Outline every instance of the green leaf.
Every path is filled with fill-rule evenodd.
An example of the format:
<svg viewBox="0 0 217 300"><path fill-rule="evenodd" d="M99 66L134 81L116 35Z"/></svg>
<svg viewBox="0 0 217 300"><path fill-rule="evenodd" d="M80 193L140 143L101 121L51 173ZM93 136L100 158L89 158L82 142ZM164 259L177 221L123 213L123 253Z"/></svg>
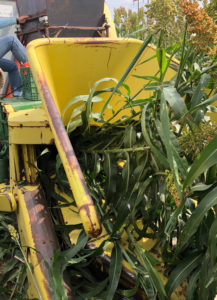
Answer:
<svg viewBox="0 0 217 300"><path fill-rule="evenodd" d="M201 271L199 267L193 274L190 278L188 284L186 295L186 300L190 300L194 299L193 296L194 296L195 288L196 283L199 278L200 272Z"/></svg>
<svg viewBox="0 0 217 300"><path fill-rule="evenodd" d="M183 187L184 189L192 184L196 178L198 178L199 175L206 171L212 166L217 163L217 135L202 151L191 167L190 171L188 173L185 181Z"/></svg>
<svg viewBox="0 0 217 300"><path fill-rule="evenodd" d="M118 285L121 273L122 267L122 251L119 245L119 243L115 243L112 251L111 260L109 271L109 286L107 292L106 299L104 300L112 300L113 298Z"/></svg>
<svg viewBox="0 0 217 300"><path fill-rule="evenodd" d="M123 296L128 297L133 297L136 293L138 289L139 285L139 278L137 278L135 287L129 290L122 290L121 293Z"/></svg>
<svg viewBox="0 0 217 300"><path fill-rule="evenodd" d="M93 286L88 286L87 284L86 289L87 287L89 291L87 293L83 293L79 292L80 295L85 299L91 299L91 298L96 296L102 292L105 288L108 282L108 278L107 278L101 282L96 282L98 283L91 285Z"/></svg>
<svg viewBox="0 0 217 300"><path fill-rule="evenodd" d="M172 131L170 131L169 134L170 134L171 148L173 155L178 167L178 169L182 176L185 177L187 172L188 164L179 154L181 151L181 150L177 141L176 137ZM162 141L164 144L168 141L165 140L165 132L164 127L163 127L161 122L157 119L156 118L155 122L157 130L160 136Z"/></svg>
<svg viewBox="0 0 217 300"><path fill-rule="evenodd" d="M156 54L154 54L154 55L147 59L141 62L139 65L141 65L150 61L156 58Z"/></svg>
<svg viewBox="0 0 217 300"><path fill-rule="evenodd" d="M158 293L159 297L160 300L166 299L166 293L162 280L159 275L155 268L152 265L149 259L149 255L148 255L146 250L142 248L137 245L136 247L139 252L141 253L140 255L145 269L148 273L152 282L153 286L154 286Z"/></svg>
<svg viewBox="0 0 217 300"><path fill-rule="evenodd" d="M66 262L72 258L76 255L77 255L80 250L84 248L85 245L87 244L88 238L84 232L82 232L79 237L76 245L73 246L69 249L61 252L61 256Z"/></svg>
<svg viewBox="0 0 217 300"><path fill-rule="evenodd" d="M150 133L149 123L151 118L150 117L150 112L151 104L149 103L145 105L143 110L142 113L141 122L142 132L145 140L147 144L151 149L159 163L163 165L166 168L170 167L169 166L167 159L158 147L156 146L151 138Z"/></svg>
<svg viewBox="0 0 217 300"><path fill-rule="evenodd" d="M184 118L190 114L191 114L198 110L206 108L206 107L217 100L217 94L214 94L213 96L205 101L202 102L194 107L193 107L187 112L186 113L183 117Z"/></svg>
<svg viewBox="0 0 217 300"><path fill-rule="evenodd" d="M53 259L52 268L50 271L50 282L52 295L54 299L68 300L66 299L68 299L66 290L63 283L63 270L65 269L60 267L61 261L60 252L58 249L54 254ZM48 267L49 267L48 263L47 266Z"/></svg>
<svg viewBox="0 0 217 300"><path fill-rule="evenodd" d="M215 218L214 222L213 222L211 227L209 231L208 248L208 250L210 254L210 259L213 265L215 264L217 255L216 251L217 239L217 218Z"/></svg>
<svg viewBox="0 0 217 300"><path fill-rule="evenodd" d="M201 183L200 183L196 185L191 188L191 191L194 192L200 191L204 191L208 189L212 186L212 184L208 185Z"/></svg>
<svg viewBox="0 0 217 300"><path fill-rule="evenodd" d="M122 171L122 175L124 188L126 192L128 191L130 178L130 158L129 153L125 152L126 157L126 161Z"/></svg>
<svg viewBox="0 0 217 300"><path fill-rule="evenodd" d="M130 86L124 83L123 84L122 82L121 87L124 87L127 92L127 94L129 97L131 93Z"/></svg>
<svg viewBox="0 0 217 300"><path fill-rule="evenodd" d="M62 112L61 118L62 116L63 120L66 112L71 106L81 102L82 105L82 102L86 102L88 99L89 95L79 95L81 96L77 96L72 99L67 103Z"/></svg>
<svg viewBox="0 0 217 300"><path fill-rule="evenodd" d="M207 79L207 74L203 74L205 75L202 75L200 81L195 90L191 99L191 104L190 102L191 106L190 107L192 108L201 103L202 100L205 95L204 90L203 92L202 88L206 87L207 83L208 85ZM210 75L208 75L209 79L210 77Z"/></svg>
<svg viewBox="0 0 217 300"><path fill-rule="evenodd" d="M186 113L187 109L184 100L177 91L176 88L172 87L167 87L163 88L163 94L164 98L168 103L172 109L174 113L174 117L177 119L180 119Z"/></svg>
<svg viewBox="0 0 217 300"><path fill-rule="evenodd" d="M166 148L167 153L167 157L170 165L170 168L173 172L175 185L181 201L182 197L183 199L183 194L180 183L179 176L178 164L179 160L175 159L176 158L174 154L175 150L171 139L170 124L167 108L165 96L165 95L164 91L161 96L160 119L161 117L161 133L163 137L162 141L164 144Z"/></svg>
<svg viewBox="0 0 217 300"><path fill-rule="evenodd" d="M194 234L197 230L199 226L205 215L211 207L217 205L217 187L216 187L203 198L198 205L194 211L191 216L187 221L184 227L180 237L177 245L176 252L179 252L182 248L189 240Z"/></svg>
<svg viewBox="0 0 217 300"><path fill-rule="evenodd" d="M193 270L199 266L202 260L202 255L200 254L196 254L198 255L191 256L183 260L171 273L166 285L166 288L168 299L170 299L170 297L175 289L185 280L186 280Z"/></svg>
<svg viewBox="0 0 217 300"><path fill-rule="evenodd" d="M158 61L159 68L161 76L160 77L161 80L163 80L163 78L166 68L167 70L168 64L166 54L166 50L162 48L161 43L164 34L162 30L160 33L160 39L159 37L158 42L156 54Z"/></svg>
<svg viewBox="0 0 217 300"><path fill-rule="evenodd" d="M100 97L94 96L94 94L99 84L103 83L104 82L112 81L116 82L118 81L114 78L104 78L102 79L101 79L94 83L93 87L92 87L86 103L86 115L85 113L86 120L83 122L89 126L90 117L91 113L91 109L92 103L95 97L99 98ZM101 100L102 101L104 100L100 98Z"/></svg>
<svg viewBox="0 0 217 300"><path fill-rule="evenodd" d="M106 185L106 190L108 198L113 192L114 193L116 190L116 186L117 182L116 181L117 167L115 158L113 154L107 152L105 155L104 163L103 164L104 170L107 176ZM109 197L107 200L110 201Z"/></svg>
<svg viewBox="0 0 217 300"><path fill-rule="evenodd" d="M146 80L151 81L155 81L160 82L160 79L158 77L154 76L144 76L138 75L134 75L132 76L137 78Z"/></svg>
<svg viewBox="0 0 217 300"><path fill-rule="evenodd" d="M80 117L78 118L77 119L72 121L68 123L67 128L67 133L70 133L74 131L74 130L82 125L82 118Z"/></svg>
<svg viewBox="0 0 217 300"><path fill-rule="evenodd" d="M136 132L133 126L134 125L131 125L127 127L125 131L124 142L125 147L128 148L132 148L133 146L136 142Z"/></svg>

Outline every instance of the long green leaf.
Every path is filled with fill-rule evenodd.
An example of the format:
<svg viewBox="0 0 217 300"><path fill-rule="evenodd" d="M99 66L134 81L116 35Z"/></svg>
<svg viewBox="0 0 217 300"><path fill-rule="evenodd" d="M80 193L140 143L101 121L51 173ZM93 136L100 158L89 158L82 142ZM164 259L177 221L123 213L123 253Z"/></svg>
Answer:
<svg viewBox="0 0 217 300"><path fill-rule="evenodd" d="M159 275L155 268L152 265L149 259L149 254L148 256L147 251L137 246L137 250L139 248L141 249L137 251L142 251L142 261L146 270L147 271L149 275L153 285L157 291L159 296L159 299L162 300L166 299L166 293L162 280Z"/></svg>
<svg viewBox="0 0 217 300"><path fill-rule="evenodd" d="M130 158L129 153L125 152L126 160L125 164L122 171L122 175L124 188L127 193L129 187L130 173Z"/></svg>
<svg viewBox="0 0 217 300"><path fill-rule="evenodd" d="M117 169L116 161L113 154L111 153L106 152L104 158L104 162L103 164L104 170L107 176L107 181L106 179L107 184L106 187L107 197L107 201L111 201L110 196L110 195L116 191L116 187L117 183L116 181Z"/></svg>
<svg viewBox="0 0 217 300"><path fill-rule="evenodd" d="M145 140L148 146L150 146L150 147L156 158L159 162L161 164L166 168L170 167L166 158L159 148L155 145L150 136L149 128L150 116L150 112L149 112L151 105L150 103L149 103L145 105L143 110L142 113L141 122L142 132Z"/></svg>
<svg viewBox="0 0 217 300"><path fill-rule="evenodd" d="M91 287L87 286L89 288L89 292L83 293L79 292L80 295L85 299L91 299L91 298L96 296L105 289L106 286L108 282L108 278L107 278L101 282L96 284L92 286Z"/></svg>
<svg viewBox="0 0 217 300"><path fill-rule="evenodd" d="M163 136L163 140L162 141L164 144L166 148L167 153L167 157L170 165L170 168L173 172L175 185L181 201L183 197L183 194L179 178L179 173L177 160L175 158L174 153L174 149L173 144L171 139L170 124L167 108L166 102L165 95L163 92L161 95L161 106L160 110L161 124L162 127L161 132Z"/></svg>
<svg viewBox="0 0 217 300"><path fill-rule="evenodd" d="M150 81L155 81L159 82L160 81L158 77L154 76L144 76L138 75L134 75L132 76L140 79L142 79Z"/></svg>
<svg viewBox="0 0 217 300"><path fill-rule="evenodd" d="M63 281L63 270L60 271L60 264L61 262L60 251L56 251L53 258L52 271L52 278L54 283L54 287L53 287L55 291L57 299L63 300L67 300L68 299L67 292L64 286Z"/></svg>
<svg viewBox="0 0 217 300"><path fill-rule="evenodd" d="M186 300L192 300L194 295L195 289L195 285L199 277L201 269L199 267L193 274L189 280L188 285L187 291L186 294Z"/></svg>
<svg viewBox="0 0 217 300"><path fill-rule="evenodd" d="M199 226L205 215L211 207L217 205L217 187L216 187L203 198L196 208L191 216L187 221L184 227L180 237L178 241L176 252L179 252L182 248L189 240L194 234L197 230Z"/></svg>
<svg viewBox="0 0 217 300"><path fill-rule="evenodd" d="M192 108L201 103L202 100L205 94L205 92L203 90L204 87L207 87L208 84L210 79L210 75L207 74L203 74L200 79L200 81L195 90L191 99L191 104L190 102L191 108Z"/></svg>
<svg viewBox="0 0 217 300"><path fill-rule="evenodd" d="M169 161L170 169L172 170L174 178L175 185L181 202L181 204L172 215L169 220L165 228L165 233L169 236L175 225L178 217L184 206L185 202L184 194L180 183L179 174L179 170L178 165L180 161L181 160L176 158L180 156L178 154L177 152L174 156L175 151L171 138L170 127L170 123L167 108L166 101L164 97L164 95L162 92L161 97L161 106L160 110L161 124L162 128L161 129L161 133L163 137L162 141L164 144L166 148L168 161Z"/></svg>
<svg viewBox="0 0 217 300"><path fill-rule="evenodd" d="M121 273L122 267L122 251L118 243L116 243L113 248L111 258L111 260L109 272L109 287L107 293L106 299L104 300L112 300L113 298L118 285Z"/></svg>
<svg viewBox="0 0 217 300"><path fill-rule="evenodd" d="M187 279L191 272L200 264L202 260L202 255L200 254L198 254L187 258L178 265L171 273L166 285L166 289L168 298L169 299L173 292L183 281Z"/></svg>
<svg viewBox="0 0 217 300"><path fill-rule="evenodd" d="M208 250L210 255L210 259L213 265L216 261L217 254L216 250L217 240L217 217L212 224L212 225L209 232L208 246Z"/></svg>
<svg viewBox="0 0 217 300"><path fill-rule="evenodd" d="M214 94L213 96L205 101L202 102L194 107L193 107L187 112L186 113L183 117L183 119L190 114L191 114L198 110L206 108L206 107L217 100L217 94Z"/></svg>
<svg viewBox="0 0 217 300"><path fill-rule="evenodd" d="M199 156L194 162L190 170L187 175L186 179L183 186L184 189L192 184L195 179L201 174L206 171L212 166L217 163L217 135L202 151Z"/></svg>
<svg viewBox="0 0 217 300"><path fill-rule="evenodd" d="M89 125L90 118L91 112L91 107L93 100L94 97L98 97L96 96L94 96L94 94L99 84L104 83L102 82L115 81L113 82L117 83L117 80L114 78L103 78L94 83L93 87L92 87L86 103L86 112L85 114L86 120L83 122L86 123L88 127Z"/></svg>
<svg viewBox="0 0 217 300"><path fill-rule="evenodd" d="M128 297L133 297L136 293L138 289L139 285L139 278L137 278L135 287L129 290L122 290L121 292L123 296Z"/></svg>

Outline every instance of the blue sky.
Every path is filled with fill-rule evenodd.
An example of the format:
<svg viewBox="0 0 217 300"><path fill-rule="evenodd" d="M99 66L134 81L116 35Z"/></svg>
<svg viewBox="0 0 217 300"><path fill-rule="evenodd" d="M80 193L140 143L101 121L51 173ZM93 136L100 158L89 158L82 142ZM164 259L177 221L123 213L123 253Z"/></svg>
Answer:
<svg viewBox="0 0 217 300"><path fill-rule="evenodd" d="M120 7L121 6L125 7L127 9L135 9L133 10L137 9L137 2L133 2L133 0L106 0L106 4L107 3L109 7L111 12L113 13L113 9L116 8ZM143 3L143 1L141 0L141 6Z"/></svg>

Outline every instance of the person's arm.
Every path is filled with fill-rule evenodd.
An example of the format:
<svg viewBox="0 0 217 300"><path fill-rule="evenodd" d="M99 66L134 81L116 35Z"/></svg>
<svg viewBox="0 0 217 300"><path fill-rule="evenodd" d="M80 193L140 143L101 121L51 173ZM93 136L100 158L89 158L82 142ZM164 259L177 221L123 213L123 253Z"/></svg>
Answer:
<svg viewBox="0 0 217 300"><path fill-rule="evenodd" d="M2 28L13 25L17 23L17 19L12 17L10 18L0 18L0 28Z"/></svg>
<svg viewBox="0 0 217 300"><path fill-rule="evenodd" d="M23 24L27 21L29 17L27 16L21 16L17 18L12 17L10 18L1 18L0 16L0 28L3 28L9 26L14 25L18 23L19 24Z"/></svg>

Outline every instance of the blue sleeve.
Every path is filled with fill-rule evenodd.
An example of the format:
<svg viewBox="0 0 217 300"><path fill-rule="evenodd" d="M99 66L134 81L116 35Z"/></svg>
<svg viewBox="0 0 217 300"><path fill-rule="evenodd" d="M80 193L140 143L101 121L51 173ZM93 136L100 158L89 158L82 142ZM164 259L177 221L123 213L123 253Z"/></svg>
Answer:
<svg viewBox="0 0 217 300"><path fill-rule="evenodd" d="M0 16L0 28L2 28L12 25L16 24L16 18L1 18Z"/></svg>

